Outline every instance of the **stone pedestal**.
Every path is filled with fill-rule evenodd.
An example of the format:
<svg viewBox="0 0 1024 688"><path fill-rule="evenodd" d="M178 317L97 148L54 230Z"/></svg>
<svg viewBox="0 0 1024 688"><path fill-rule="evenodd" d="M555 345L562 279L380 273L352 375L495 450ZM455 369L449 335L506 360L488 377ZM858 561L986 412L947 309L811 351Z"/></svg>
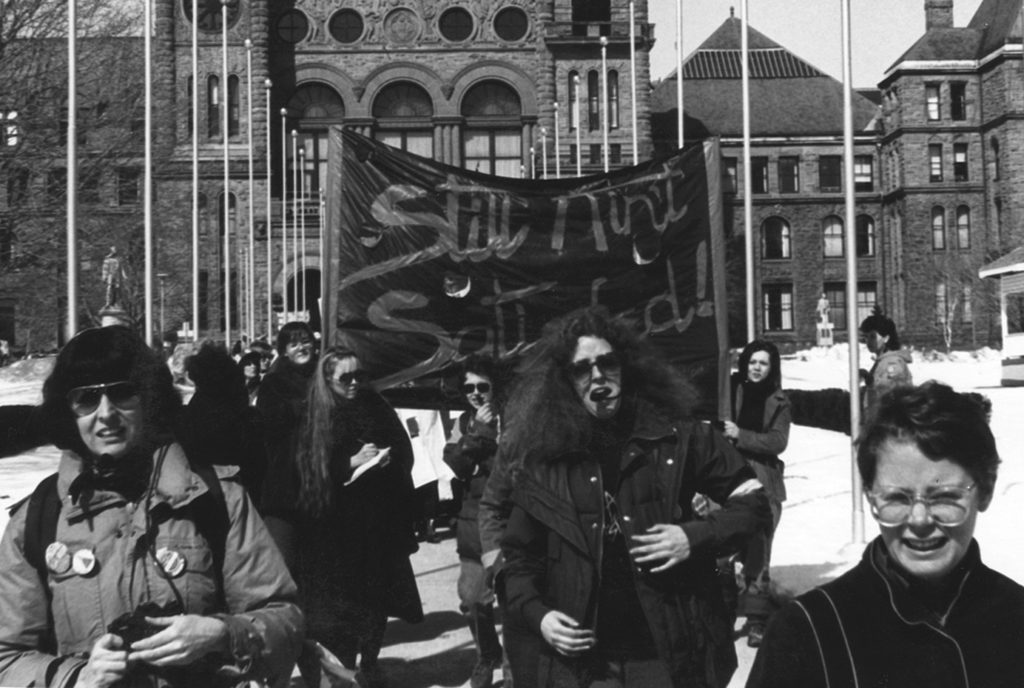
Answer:
<svg viewBox="0 0 1024 688"><path fill-rule="evenodd" d="M833 324L828 320L826 320L817 322L817 346L833 346Z"/></svg>
<svg viewBox="0 0 1024 688"><path fill-rule="evenodd" d="M115 304L111 306L105 306L99 311L100 323L103 327L114 325L120 325L131 326L132 322L126 311L120 306Z"/></svg>

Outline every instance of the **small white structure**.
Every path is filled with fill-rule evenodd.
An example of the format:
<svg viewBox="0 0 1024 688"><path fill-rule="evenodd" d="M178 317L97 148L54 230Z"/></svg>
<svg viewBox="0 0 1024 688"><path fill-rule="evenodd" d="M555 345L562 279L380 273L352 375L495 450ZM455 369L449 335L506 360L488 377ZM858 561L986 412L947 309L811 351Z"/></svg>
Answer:
<svg viewBox="0 0 1024 688"><path fill-rule="evenodd" d="M1000 307L1002 338L1002 369L1001 382L1003 386L1015 386L1024 385L1024 245L984 266L979 271L979 277L983 278L998 277L1000 281Z"/></svg>

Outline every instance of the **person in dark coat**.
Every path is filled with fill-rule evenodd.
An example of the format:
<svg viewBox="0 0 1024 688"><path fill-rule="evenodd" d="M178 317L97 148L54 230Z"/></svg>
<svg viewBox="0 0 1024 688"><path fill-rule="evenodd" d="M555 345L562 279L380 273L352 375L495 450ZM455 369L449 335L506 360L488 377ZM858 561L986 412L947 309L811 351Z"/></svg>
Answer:
<svg viewBox="0 0 1024 688"><path fill-rule="evenodd" d="M871 511L882 533L867 546L860 563L835 580L800 596L773 616L746 683L748 688L824 688L828 686L921 686L1007 688L1024 686L1024 659L1020 653L1024 633L1024 587L983 564L974 532L979 514L987 509L993 497L1000 458L982 406L977 399L934 381L917 387L899 386L880 399L877 413L865 427L857 452L858 468Z"/></svg>
<svg viewBox="0 0 1024 688"><path fill-rule="evenodd" d="M261 368L263 357L258 351L251 351L242 356L237 364L243 375L245 388L247 393L249 404L254 407L257 401L259 388L262 378Z"/></svg>
<svg viewBox="0 0 1024 688"><path fill-rule="evenodd" d="M722 434L691 416L695 395L690 386L625 324L600 307L589 307L549 324L531 359L525 363L504 411L501 446L518 464L512 510L502 543L506 562L501 574L508 611L543 639L536 668L512 666L514 678L521 668L541 686L620 686L652 688L725 687L737 665L729 618L716 577L716 555L766 527L770 517L766 496L753 471ZM691 503L697 490L724 506L701 520L695 517Z"/></svg>
<svg viewBox="0 0 1024 688"><path fill-rule="evenodd" d="M492 671L502 664L502 649L495 626L494 595L481 560L482 550L478 518L481 495L494 466L499 426L499 408L496 385L497 377L493 360L472 356L463 363L460 390L471 408L458 418L456 440L445 445L444 460L464 487L462 504L458 517L456 536L460 567L458 586L460 609L466 618L477 647L478 658L470 679L471 688L489 688L492 684Z"/></svg>
<svg viewBox="0 0 1024 688"><path fill-rule="evenodd" d="M742 550L739 559L743 566L743 586L740 591L738 613L747 618L748 646L756 647L760 645L769 616L774 607L771 592L769 567L772 540L780 519L786 492L783 476L784 464L778 456L787 448L791 421L790 406L787 396L781 389L780 354L773 343L755 339L745 347L739 356L738 371L731 378L731 420L725 420L723 433L742 454L764 487L772 513L772 520L768 528L750 539Z"/></svg>
<svg viewBox="0 0 1024 688"><path fill-rule="evenodd" d="M419 623L423 618L422 606L409 557L417 548L413 527L412 444L396 412L371 385L354 352L334 346L323 353L311 382L306 413L301 425L295 458L284 476L265 490L264 511L291 526L276 532L283 550L290 553L290 566L298 584L301 605L307 616L308 635L336 655L347 668L355 668L358 655L362 685L383 686L386 680L377 662L388 615ZM307 685L319 685L316 668L300 662Z"/></svg>

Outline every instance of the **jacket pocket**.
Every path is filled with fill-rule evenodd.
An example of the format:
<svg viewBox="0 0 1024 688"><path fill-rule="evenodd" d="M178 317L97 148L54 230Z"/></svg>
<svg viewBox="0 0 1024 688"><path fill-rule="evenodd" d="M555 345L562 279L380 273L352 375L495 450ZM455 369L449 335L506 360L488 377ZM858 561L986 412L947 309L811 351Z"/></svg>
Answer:
<svg viewBox="0 0 1024 688"><path fill-rule="evenodd" d="M218 609L218 597L217 582L219 577L214 569L213 555L208 545L199 537L172 537L157 537L155 553L157 561L150 562L152 566L163 571L156 571L157 577L165 582L172 599L176 599L173 589L180 594L185 604L186 613L205 614L223 610Z"/></svg>

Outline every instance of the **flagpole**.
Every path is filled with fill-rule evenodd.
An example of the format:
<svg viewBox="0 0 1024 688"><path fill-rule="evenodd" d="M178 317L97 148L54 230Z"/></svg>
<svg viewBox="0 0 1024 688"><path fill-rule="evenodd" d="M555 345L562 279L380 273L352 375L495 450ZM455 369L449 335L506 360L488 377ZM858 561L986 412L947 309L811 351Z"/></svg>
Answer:
<svg viewBox="0 0 1024 688"><path fill-rule="evenodd" d="M743 112L743 185L744 207L744 236L747 342L756 339L754 272L754 251L752 209L751 134L750 114L748 18L749 0L742 1L741 27L742 108Z"/></svg>
<svg viewBox="0 0 1024 688"><path fill-rule="evenodd" d="M306 267L307 263L306 255L305 211L306 179L305 147L304 142L299 151L300 166L299 164L300 193L299 197L300 209L299 215L301 260L302 269L299 275L301 311L307 314L305 322L309 322L306 285Z"/></svg>
<svg viewBox="0 0 1024 688"><path fill-rule="evenodd" d="M293 305L298 312L299 306L299 300L297 292L299 284L301 266L299 262L298 227L298 206L299 186L298 169L299 165L297 141L297 131L293 129L291 132L293 164L293 197L292 201L293 211L292 223L293 259L295 270L293 289Z"/></svg>
<svg viewBox="0 0 1024 688"><path fill-rule="evenodd" d="M192 253L191 287L193 341L199 341L200 306L200 290L199 283L200 261L199 194L199 167L198 158L199 114L198 110L199 102L198 39L198 0L192 0L192 24L191 28L192 46L192 90L191 94L192 122Z"/></svg>
<svg viewBox="0 0 1024 688"><path fill-rule="evenodd" d="M247 279L247 286L248 332L250 341L254 338L255 332L255 239L254 156L253 113L252 84L252 42L248 37L245 41L247 64L247 116L248 150L249 217Z"/></svg>
<svg viewBox="0 0 1024 688"><path fill-rule="evenodd" d="M326 206L323 189L319 187L319 201L320 205L319 220L319 249L321 264L320 299L317 306L321 315L321 334L325 331L323 320L323 306L326 300L326 279L322 278L326 272L325 268L328 260L325 254L325 220Z"/></svg>
<svg viewBox="0 0 1024 688"><path fill-rule="evenodd" d="M608 40L606 36L600 36L602 72L601 71L602 132L603 170L607 174L609 170L608 120L609 111L608 104L607 54L607 50Z"/></svg>
<svg viewBox="0 0 1024 688"><path fill-rule="evenodd" d="M576 171L577 177L582 176L581 167L581 122L579 94L580 86L580 78L577 73L573 78L574 83L575 103L575 128L576 150Z"/></svg>
<svg viewBox="0 0 1024 688"><path fill-rule="evenodd" d="M546 153L546 127L540 127L541 137L542 170L542 178L546 180L548 177L548 169Z"/></svg>
<svg viewBox="0 0 1024 688"><path fill-rule="evenodd" d="M553 104L554 114L554 144L555 172L556 178L561 179L560 152L560 119L559 104L557 101Z"/></svg>
<svg viewBox="0 0 1024 688"><path fill-rule="evenodd" d="M865 531L862 489L857 466L855 444L858 437L860 422L859 377L859 343L856 336L858 326L857 293L854 156L853 136L851 16L850 0L841 0L842 12L842 38L844 105L844 178L846 227L845 232L846 269L847 328L849 343L850 408L851 448L852 544L863 544L865 540Z"/></svg>
<svg viewBox="0 0 1024 688"><path fill-rule="evenodd" d="M273 305L272 296L273 290L272 273L272 245L273 241L272 220L271 169L272 169L271 148L271 93L272 83L269 78L264 81L266 100L266 224L267 259L267 343L271 342L273 334Z"/></svg>
<svg viewBox="0 0 1024 688"><path fill-rule="evenodd" d="M77 156L77 23L76 0L68 0L68 113L66 159L67 168L66 267L66 295L67 299L66 340L70 340L78 332L78 315L77 311L79 266L77 240L77 179L78 175Z"/></svg>
<svg viewBox="0 0 1024 688"><path fill-rule="evenodd" d="M683 0L677 0L676 48L677 56L677 127L678 145L680 149L685 148L684 115L683 84L683 23L682 4Z"/></svg>
<svg viewBox="0 0 1024 688"><path fill-rule="evenodd" d="M223 199L224 243L223 247L224 275L224 300L225 346L230 353L232 347L231 336L232 331L230 306L231 296L230 250L231 230L230 222L229 139L229 122L228 115L230 95L227 50L228 0L221 0L222 11L222 81L220 85L220 97L223 146Z"/></svg>
<svg viewBox="0 0 1024 688"><path fill-rule="evenodd" d="M152 150L152 0L144 0L144 73L145 89L143 202L144 220L144 278L145 318L146 340L151 347L155 346L153 327L154 323L153 304L154 297L153 290L153 226L152 169L153 165Z"/></svg>
<svg viewBox="0 0 1024 688"><path fill-rule="evenodd" d="M285 322L289 320L288 312L287 291L288 261L289 261L288 244L287 199L288 184L287 165L288 156L287 147L287 109L282 107L280 111L281 119L281 168L282 190L281 199L282 221L282 306Z"/></svg>
<svg viewBox="0 0 1024 688"><path fill-rule="evenodd" d="M629 5L630 37L631 90L631 118L632 134L633 166L637 165L639 161L638 154L637 109L637 88L636 65L636 36L635 13L635 5L634 0L630 0Z"/></svg>

